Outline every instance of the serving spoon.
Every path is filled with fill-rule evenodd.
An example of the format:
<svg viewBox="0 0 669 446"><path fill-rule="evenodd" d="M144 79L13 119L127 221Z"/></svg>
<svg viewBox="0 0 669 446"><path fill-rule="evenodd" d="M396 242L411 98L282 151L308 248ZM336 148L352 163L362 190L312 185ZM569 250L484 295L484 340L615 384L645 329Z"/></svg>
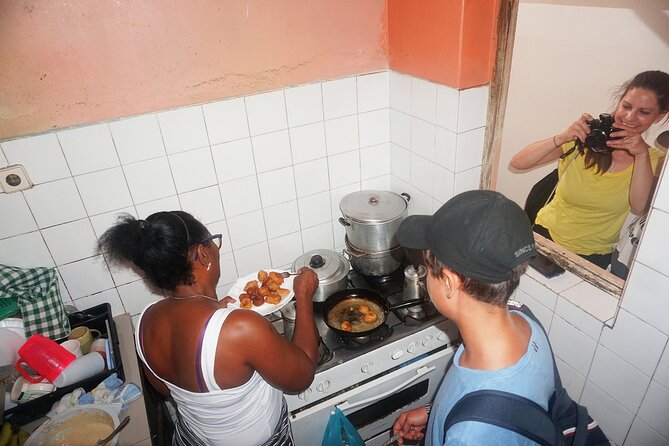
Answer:
<svg viewBox="0 0 669 446"><path fill-rule="evenodd" d="M116 428L106 437L97 441L95 446L102 446L106 444L112 440L122 429L126 427L130 420L130 416L126 416Z"/></svg>

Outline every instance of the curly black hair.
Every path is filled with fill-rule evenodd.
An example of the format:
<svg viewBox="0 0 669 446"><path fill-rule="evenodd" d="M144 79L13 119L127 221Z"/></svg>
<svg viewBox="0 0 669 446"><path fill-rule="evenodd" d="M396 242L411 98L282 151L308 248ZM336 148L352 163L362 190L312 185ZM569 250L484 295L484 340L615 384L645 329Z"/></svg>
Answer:
<svg viewBox="0 0 669 446"><path fill-rule="evenodd" d="M194 280L191 260L189 256L190 248L198 245L200 240L208 236L207 228L186 211L161 211L151 215L144 220L139 220L128 214L121 215L114 226L105 231L98 241L97 251L103 253L110 262L117 264L126 264L130 262L140 269L151 283L162 290L173 291L180 284L191 285Z"/></svg>

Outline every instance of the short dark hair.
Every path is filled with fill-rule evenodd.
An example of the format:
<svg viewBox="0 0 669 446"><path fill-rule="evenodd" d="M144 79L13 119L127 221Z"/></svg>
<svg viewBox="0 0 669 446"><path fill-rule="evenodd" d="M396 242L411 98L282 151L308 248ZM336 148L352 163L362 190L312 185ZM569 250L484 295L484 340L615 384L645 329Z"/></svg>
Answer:
<svg viewBox="0 0 669 446"><path fill-rule="evenodd" d="M448 269L459 277L463 291L470 295L477 300L494 306L503 308L519 284L520 278L525 272L528 265L528 261L522 263L517 266L511 271L509 279L498 283L489 283L474 279L456 271L443 264L430 250L423 251L423 257L429 272L434 277L441 279L443 278L443 268Z"/></svg>
<svg viewBox="0 0 669 446"><path fill-rule="evenodd" d="M190 247L196 246L208 233L206 227L187 212L179 211L161 211L151 215L144 220L138 219L128 214L121 215L114 226L105 231L99 239L97 248L111 263L124 264L130 262L137 266L152 284L163 290L173 291L180 284L191 285L194 280L190 255Z"/></svg>

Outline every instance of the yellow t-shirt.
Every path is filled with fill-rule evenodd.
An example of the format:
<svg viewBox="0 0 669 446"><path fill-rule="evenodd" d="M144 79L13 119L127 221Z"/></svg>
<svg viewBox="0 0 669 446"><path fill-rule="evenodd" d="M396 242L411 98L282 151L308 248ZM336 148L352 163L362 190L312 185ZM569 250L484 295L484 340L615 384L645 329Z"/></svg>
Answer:
<svg viewBox="0 0 669 446"><path fill-rule="evenodd" d="M564 159L559 160L558 169L559 180L554 199L537 213L536 224L546 227L555 242L579 255L602 254L611 253L619 237L621 227L630 210L629 201L629 192L634 164L619 172L596 173L594 168L585 169L584 157L576 151ZM652 169L657 176L659 163L664 158L664 152L651 147L649 151ZM575 144L571 142L562 146L563 152L567 152Z"/></svg>

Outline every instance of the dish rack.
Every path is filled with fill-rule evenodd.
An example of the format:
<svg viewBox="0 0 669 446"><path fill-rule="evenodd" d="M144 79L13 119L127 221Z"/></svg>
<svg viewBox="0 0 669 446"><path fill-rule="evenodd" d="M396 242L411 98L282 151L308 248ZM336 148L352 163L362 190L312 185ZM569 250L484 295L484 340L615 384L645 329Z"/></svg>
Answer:
<svg viewBox="0 0 669 446"><path fill-rule="evenodd" d="M19 311L18 303L17 302L17 298L8 297L10 298L0 298L0 320L1 320L13 315Z"/></svg>

